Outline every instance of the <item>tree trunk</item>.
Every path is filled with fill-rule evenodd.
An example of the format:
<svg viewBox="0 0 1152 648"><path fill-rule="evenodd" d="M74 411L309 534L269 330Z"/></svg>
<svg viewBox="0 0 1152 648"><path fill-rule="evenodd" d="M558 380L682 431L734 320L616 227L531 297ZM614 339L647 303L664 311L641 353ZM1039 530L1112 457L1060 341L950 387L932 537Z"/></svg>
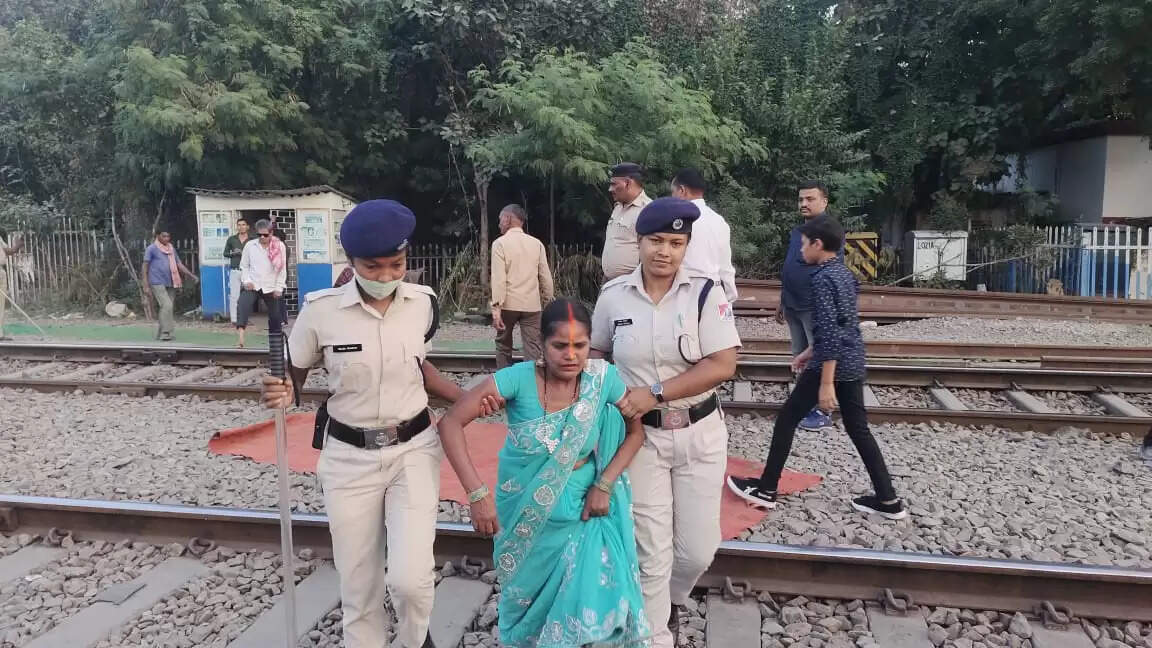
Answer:
<svg viewBox="0 0 1152 648"><path fill-rule="evenodd" d="M558 261L555 240L555 172L553 171L550 178L550 201L549 224L549 234L550 238L549 251L549 255L551 259L551 269L554 275Z"/></svg>
<svg viewBox="0 0 1152 648"><path fill-rule="evenodd" d="M147 320L154 320L154 314L152 309L151 296L145 283L147 278L138 275L128 252L119 235L116 224L116 215L113 203L110 207L110 223L114 242L123 264L132 280L137 284L140 294L142 306Z"/></svg>
<svg viewBox="0 0 1152 648"><path fill-rule="evenodd" d="M490 278L490 264L488 209L488 198L487 194L490 181L490 176L477 169L474 174L480 214L479 223L479 255L481 267L481 280L482 296L485 302L489 300Z"/></svg>

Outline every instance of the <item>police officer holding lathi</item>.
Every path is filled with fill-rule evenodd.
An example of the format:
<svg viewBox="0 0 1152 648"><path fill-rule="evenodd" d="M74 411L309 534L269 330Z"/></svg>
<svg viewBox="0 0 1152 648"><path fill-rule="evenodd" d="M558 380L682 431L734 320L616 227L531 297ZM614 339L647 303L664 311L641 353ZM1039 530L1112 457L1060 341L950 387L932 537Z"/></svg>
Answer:
<svg viewBox="0 0 1152 648"><path fill-rule="evenodd" d="M689 276L681 266L699 210L693 203L676 198L660 198L645 206L637 218L640 264L632 273L611 280L603 288L594 311L591 344L595 355L611 357L630 389L620 409L627 417L642 414L647 439L630 466L638 558L647 617L654 622L654 648L672 648L679 610L710 563L721 539L720 506L727 460L727 431L714 388L734 375L740 345L733 310L722 286L715 286L711 279ZM668 619L667 627L657 620Z"/></svg>
<svg viewBox="0 0 1152 648"><path fill-rule="evenodd" d="M344 644L348 648L382 648L388 645L385 599L386 585L399 620L394 647L424 648L433 646L427 631L434 598L434 542L438 508L441 447L428 407L428 393L454 402L462 393L460 387L443 377L426 358L426 345L438 323L435 293L428 287L404 282L409 241L416 219L406 206L391 200L369 200L349 211L339 233L356 279L340 287L309 293L288 339L291 380L264 377L263 400L268 408L288 407L294 385L304 385L310 367L325 366L331 395L317 415L317 446L323 446L317 466L332 537L335 566L340 575Z"/></svg>

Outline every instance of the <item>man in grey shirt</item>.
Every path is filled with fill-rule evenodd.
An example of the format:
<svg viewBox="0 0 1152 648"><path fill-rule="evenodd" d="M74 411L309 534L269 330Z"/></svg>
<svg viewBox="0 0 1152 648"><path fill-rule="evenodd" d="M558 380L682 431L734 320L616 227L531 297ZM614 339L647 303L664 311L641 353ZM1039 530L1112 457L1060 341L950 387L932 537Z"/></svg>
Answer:
<svg viewBox="0 0 1152 648"><path fill-rule="evenodd" d="M181 272L194 283L198 283L199 279L183 265L171 241L171 234L166 231L160 231L157 235L156 240L146 249L140 275L146 278L159 307L157 340L171 341L174 325L173 303L176 289L182 287Z"/></svg>

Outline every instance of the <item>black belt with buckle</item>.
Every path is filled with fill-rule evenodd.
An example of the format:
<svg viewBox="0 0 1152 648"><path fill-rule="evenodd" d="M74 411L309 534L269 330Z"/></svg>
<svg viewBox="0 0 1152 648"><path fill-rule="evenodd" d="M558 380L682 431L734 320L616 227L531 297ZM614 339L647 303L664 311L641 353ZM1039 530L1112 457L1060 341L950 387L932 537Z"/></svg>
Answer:
<svg viewBox="0 0 1152 648"><path fill-rule="evenodd" d="M708 399L686 409L670 410L655 409L642 416L642 423L646 426L663 429L681 429L695 423L713 413L719 407L719 401L717 396L714 392Z"/></svg>
<svg viewBox="0 0 1152 648"><path fill-rule="evenodd" d="M329 419L327 430L328 434L336 439L359 448L372 449L377 449L407 442L424 430L431 426L430 412L426 409L418 415L394 427L371 429L356 428L342 423L333 418Z"/></svg>

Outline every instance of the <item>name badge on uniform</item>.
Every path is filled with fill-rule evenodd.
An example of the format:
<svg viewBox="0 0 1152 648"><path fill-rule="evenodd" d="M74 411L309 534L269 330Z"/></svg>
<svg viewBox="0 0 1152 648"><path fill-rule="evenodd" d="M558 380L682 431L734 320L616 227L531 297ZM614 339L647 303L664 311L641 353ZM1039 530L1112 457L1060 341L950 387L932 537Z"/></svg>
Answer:
<svg viewBox="0 0 1152 648"><path fill-rule="evenodd" d="M361 344L342 344L338 345L333 345L331 350L335 353L358 352L362 351L363 348Z"/></svg>
<svg viewBox="0 0 1152 648"><path fill-rule="evenodd" d="M614 327L625 326L629 326L633 324L633 320L629 318L627 319L618 319L613 321Z"/></svg>

